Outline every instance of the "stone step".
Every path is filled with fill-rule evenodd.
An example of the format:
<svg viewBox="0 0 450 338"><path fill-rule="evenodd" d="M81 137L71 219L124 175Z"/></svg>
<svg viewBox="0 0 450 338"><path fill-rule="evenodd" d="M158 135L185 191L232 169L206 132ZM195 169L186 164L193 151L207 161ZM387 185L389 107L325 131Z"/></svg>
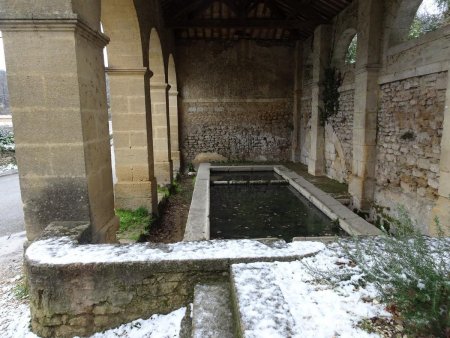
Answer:
<svg viewBox="0 0 450 338"><path fill-rule="evenodd" d="M231 288L238 336L245 338L276 337L291 337L295 336L295 322L289 310L289 307L276 281L276 277L268 264L260 263L253 263L251 264L240 264L232 265L231 270Z"/></svg>
<svg viewBox="0 0 450 338"><path fill-rule="evenodd" d="M230 287L229 283L224 283L204 284L200 284L194 287L194 295L192 321L192 338L235 338L230 292Z"/></svg>

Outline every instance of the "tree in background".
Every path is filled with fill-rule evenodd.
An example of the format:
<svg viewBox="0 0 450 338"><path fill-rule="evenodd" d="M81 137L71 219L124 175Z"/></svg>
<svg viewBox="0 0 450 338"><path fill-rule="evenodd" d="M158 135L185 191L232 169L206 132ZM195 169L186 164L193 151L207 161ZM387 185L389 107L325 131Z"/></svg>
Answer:
<svg viewBox="0 0 450 338"><path fill-rule="evenodd" d="M410 29L409 38L412 39L416 38L422 35L436 30L441 27L450 23L450 0L434 0L434 3L440 12L431 14L425 11L419 11L414 19Z"/></svg>

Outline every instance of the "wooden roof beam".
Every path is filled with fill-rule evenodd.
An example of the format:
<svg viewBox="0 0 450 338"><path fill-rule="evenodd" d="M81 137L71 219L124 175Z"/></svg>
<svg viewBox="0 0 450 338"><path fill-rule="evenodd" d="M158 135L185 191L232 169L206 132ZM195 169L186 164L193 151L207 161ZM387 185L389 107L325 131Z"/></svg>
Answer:
<svg viewBox="0 0 450 338"><path fill-rule="evenodd" d="M244 19L246 20L238 19L200 19L196 20L182 21L178 22L172 21L168 23L168 27L176 29L201 28L234 28L238 29L255 28L266 28L270 29L272 28L295 29L300 30L307 29L311 29L324 22L318 22L314 20L306 21L270 19Z"/></svg>

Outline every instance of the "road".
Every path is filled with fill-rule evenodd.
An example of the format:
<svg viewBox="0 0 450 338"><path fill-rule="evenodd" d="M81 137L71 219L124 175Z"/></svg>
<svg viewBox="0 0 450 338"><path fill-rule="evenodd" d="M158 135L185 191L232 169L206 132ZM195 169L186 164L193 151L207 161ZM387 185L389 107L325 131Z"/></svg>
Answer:
<svg viewBox="0 0 450 338"><path fill-rule="evenodd" d="M24 220L18 174L14 174L0 177L0 237L5 236L24 231Z"/></svg>
<svg viewBox="0 0 450 338"><path fill-rule="evenodd" d="M14 175L0 176L0 237L9 235L24 231L24 220L18 174L12 174ZM113 147L111 147L111 151L113 174L113 180L115 184L117 180L115 173L115 160Z"/></svg>

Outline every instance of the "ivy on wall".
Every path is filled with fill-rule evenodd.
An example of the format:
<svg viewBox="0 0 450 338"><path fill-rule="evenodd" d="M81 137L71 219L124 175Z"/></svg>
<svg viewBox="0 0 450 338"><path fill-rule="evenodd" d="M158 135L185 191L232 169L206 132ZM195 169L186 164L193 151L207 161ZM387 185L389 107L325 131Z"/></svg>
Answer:
<svg viewBox="0 0 450 338"><path fill-rule="evenodd" d="M339 101L340 97L339 88L342 85L343 79L341 72L334 67L331 66L325 69L324 80L322 84L323 88L323 108L320 108L320 119L322 127L329 119L331 117L337 114L339 110Z"/></svg>

